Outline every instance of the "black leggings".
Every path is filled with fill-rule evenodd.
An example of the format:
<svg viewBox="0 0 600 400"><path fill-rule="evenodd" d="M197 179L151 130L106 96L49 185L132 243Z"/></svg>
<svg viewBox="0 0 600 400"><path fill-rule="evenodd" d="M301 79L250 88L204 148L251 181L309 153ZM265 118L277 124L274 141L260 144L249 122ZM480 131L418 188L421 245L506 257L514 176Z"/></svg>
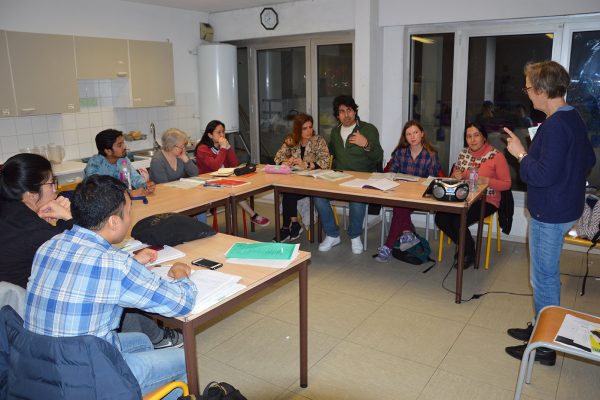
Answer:
<svg viewBox="0 0 600 400"><path fill-rule="evenodd" d="M456 244L458 244L458 240L460 228L460 215L456 214L442 213L436 213L435 220L436 225ZM471 206L467 213L467 227L473 224L479 220L481 205L481 201L479 201ZM465 235L465 256L475 256L475 243L468 228L467 228ZM490 203L486 203L485 208L485 217L491 215L497 211L496 207Z"/></svg>
<svg viewBox="0 0 600 400"><path fill-rule="evenodd" d="M289 227L291 223L291 217L297 217L297 201L307 196L289 193L284 193L282 196L283 221L282 227Z"/></svg>

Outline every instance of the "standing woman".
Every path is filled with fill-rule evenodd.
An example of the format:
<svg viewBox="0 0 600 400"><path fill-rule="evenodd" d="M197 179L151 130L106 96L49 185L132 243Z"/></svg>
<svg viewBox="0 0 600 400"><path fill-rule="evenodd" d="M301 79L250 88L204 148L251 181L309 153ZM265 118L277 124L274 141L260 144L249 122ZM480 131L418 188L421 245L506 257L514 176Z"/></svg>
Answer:
<svg viewBox="0 0 600 400"><path fill-rule="evenodd" d="M468 123L465 132L465 141L468 146L460 152L452 173L453 178L464 180L468 180L471 169L476 168L479 176L478 183L488 185L484 217L494 214L500 206L501 192L511 188L511 179L508 165L504 155L487 142L487 134L483 127L474 123ZM456 214L442 213L437 213L435 219L436 225L450 237L455 244L459 242L460 216ZM465 245L464 268L469 268L475 261L475 243L469 230L465 231ZM467 215L467 227L479 220L481 205L481 199L469 208ZM456 267L458 263L456 255L454 266Z"/></svg>
<svg viewBox="0 0 600 400"><path fill-rule="evenodd" d="M233 149L225 136L225 126L223 122L216 120L212 120L207 125L204 133L195 150L196 158L196 163L200 174L217 171L220 167L236 167L240 164ZM268 226L270 222L268 218L259 215L250 207L246 201L242 201L237 204L244 209L251 217L251 221L256 224L262 226Z"/></svg>
<svg viewBox="0 0 600 400"><path fill-rule="evenodd" d="M294 117L293 128L293 132L286 137L283 144L276 154L274 159L276 164L280 164L298 167L306 170L325 169L329 168L330 156L327 144L323 137L316 135L313 128L313 117L302 112ZM280 230L280 241L285 242L295 240L299 237L303 230L297 218L297 202L305 196L294 194L284 193L282 197L283 219L282 227Z"/></svg>
<svg viewBox="0 0 600 400"><path fill-rule="evenodd" d="M150 167L150 175L151 181L158 183L162 183L174 181L187 176L194 176L198 175L198 169L194 161L189 158L186 153L187 135L182 131L176 128L169 128L163 134L161 140L162 144L162 148L153 156Z"/></svg>
<svg viewBox="0 0 600 400"><path fill-rule="evenodd" d="M428 140L421 124L414 120L410 120L404 125L398 145L393 152L390 160L385 168L386 172L403 173L421 177L438 176L441 166L436 151ZM378 254L374 259L379 262L388 262L391 257L391 251L396 241L400 236L400 249L404 251L420 242L414 233L414 227L411 220L412 208L394 207L392 220L385 244L378 249Z"/></svg>
<svg viewBox="0 0 600 400"><path fill-rule="evenodd" d="M35 253L42 244L57 234L73 227L69 200L61 196L57 197L57 181L52 172L51 163L45 158L36 154L22 153L9 158L0 170L0 244L0 281L6 281L25 288L31 273L32 264Z"/></svg>
<svg viewBox="0 0 600 400"><path fill-rule="evenodd" d="M509 135L507 149L520 163L520 179L527 184L527 207L531 216L529 228L530 278L533 294L535 314L533 323L524 328L509 329L507 333L518 340L529 341L538 312L547 305L560 305L560 255L565 235L582 213L585 199L586 176L596 161L585 124L577 111L564 100L570 81L568 73L561 65L553 61L526 64L524 69L525 83L523 90L532 102L534 108L546 113L546 119L538 128L527 153L517 136L507 128L503 130ZM556 357L554 350L538 348L534 359L548 365L554 365ZM518 359L522 358L526 345L506 347L508 354Z"/></svg>

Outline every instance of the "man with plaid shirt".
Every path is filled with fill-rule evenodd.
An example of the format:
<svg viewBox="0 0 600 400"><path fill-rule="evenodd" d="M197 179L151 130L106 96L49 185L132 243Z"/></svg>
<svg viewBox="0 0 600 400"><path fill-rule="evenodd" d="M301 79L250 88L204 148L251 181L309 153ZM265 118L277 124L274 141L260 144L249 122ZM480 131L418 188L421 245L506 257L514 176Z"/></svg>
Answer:
<svg viewBox="0 0 600 400"><path fill-rule="evenodd" d="M52 238L39 248L33 261L32 272L27 289L27 299L24 323L26 329L37 334L58 337L93 335L106 340L120 350L125 360L139 383L143 394L174 380L186 380L184 349L174 348L154 350L149 338L141 333L116 333L124 307L130 307L167 316L184 316L191 312L195 302L197 287L188 279L191 267L180 263L174 264L169 274L176 280L169 282L159 278L129 254L112 246L125 238L130 226L131 200L123 183L109 176L92 175L84 180L76 189L71 202L72 214L75 225L69 230Z"/></svg>

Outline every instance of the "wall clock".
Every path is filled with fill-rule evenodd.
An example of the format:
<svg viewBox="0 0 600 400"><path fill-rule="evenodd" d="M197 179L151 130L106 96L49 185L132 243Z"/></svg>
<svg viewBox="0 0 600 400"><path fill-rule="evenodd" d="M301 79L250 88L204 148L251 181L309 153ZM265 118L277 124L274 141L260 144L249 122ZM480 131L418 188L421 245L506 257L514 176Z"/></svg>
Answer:
<svg viewBox="0 0 600 400"><path fill-rule="evenodd" d="M264 7L260 14L260 20L263 27L268 30L274 30L278 24L278 14L273 8L269 7Z"/></svg>

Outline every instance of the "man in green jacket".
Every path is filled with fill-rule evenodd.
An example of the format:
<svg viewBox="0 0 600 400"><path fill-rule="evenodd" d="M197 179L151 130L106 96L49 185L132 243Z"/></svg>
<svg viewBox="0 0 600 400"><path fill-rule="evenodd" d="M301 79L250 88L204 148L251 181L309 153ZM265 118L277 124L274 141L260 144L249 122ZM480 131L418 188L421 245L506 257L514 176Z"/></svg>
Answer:
<svg viewBox="0 0 600 400"><path fill-rule="evenodd" d="M354 171L374 172L382 162L383 151L379 142L379 134L377 129L374 125L360 120L357 114L358 106L350 95L340 95L333 100L333 113L340 124L332 129L329 144L330 153L334 159L334 165L336 169ZM324 198L314 198L315 205L319 214L326 236L319 246L319 250L324 252L328 251L334 246L340 243L340 233L339 228L335 221L330 201ZM351 240L353 254L362 254L363 246L361 239L362 230L367 204L363 203L349 202L349 224L347 233Z"/></svg>

